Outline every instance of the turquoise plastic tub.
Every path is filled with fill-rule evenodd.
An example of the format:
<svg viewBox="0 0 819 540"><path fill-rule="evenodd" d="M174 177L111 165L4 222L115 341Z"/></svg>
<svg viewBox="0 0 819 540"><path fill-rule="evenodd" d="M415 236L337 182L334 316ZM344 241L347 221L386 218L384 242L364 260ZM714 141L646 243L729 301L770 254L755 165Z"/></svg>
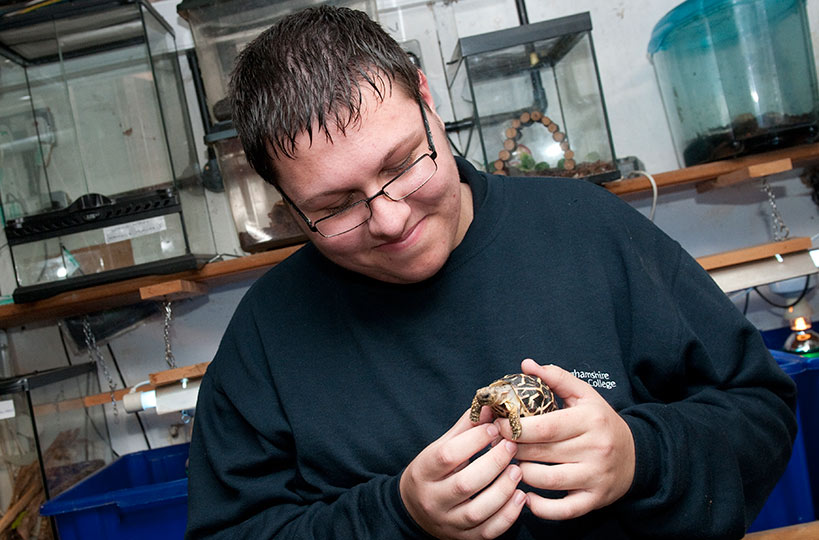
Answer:
<svg viewBox="0 0 819 540"><path fill-rule="evenodd" d="M688 0L671 11L660 20L653 30L648 50L655 71L679 162L682 167L816 141L819 133L819 95L805 0Z"/></svg>

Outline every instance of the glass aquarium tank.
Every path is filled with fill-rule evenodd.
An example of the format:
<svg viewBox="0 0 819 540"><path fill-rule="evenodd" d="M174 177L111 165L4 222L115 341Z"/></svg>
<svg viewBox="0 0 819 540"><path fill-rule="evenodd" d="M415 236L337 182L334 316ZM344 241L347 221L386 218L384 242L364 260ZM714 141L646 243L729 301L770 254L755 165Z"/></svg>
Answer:
<svg viewBox="0 0 819 540"><path fill-rule="evenodd" d="M489 173L514 176L558 176L583 178L598 183L619 178L609 124L591 36L591 18L587 12L460 39L448 69L447 79L456 119L470 120L480 142L480 155L467 154L468 158L483 164Z"/></svg>
<svg viewBox="0 0 819 540"><path fill-rule="evenodd" d="M689 166L816 141L819 134L819 95L805 0L689 0L681 4L664 16L654 27L648 49L655 71L680 166Z"/></svg>
<svg viewBox="0 0 819 540"><path fill-rule="evenodd" d="M96 366L93 362L0 379L0 506L4 513L3 519L15 524L20 538L52 538L49 521L39 516L39 508L42 503L54 497L112 461L113 456L102 405L86 408L83 398L100 392Z"/></svg>
<svg viewBox="0 0 819 540"><path fill-rule="evenodd" d="M214 249L213 240L172 28L144 0L89 0L41 4L3 11L0 20L0 201L18 284L13 296L16 302L32 301L75 288L141 275L177 271L198 267Z"/></svg>
<svg viewBox="0 0 819 540"><path fill-rule="evenodd" d="M376 0L183 0L177 7L177 11L190 25L193 36L197 69L201 82L199 99L204 103L205 141L215 152L242 249L252 253L306 241L277 191L254 172L247 163L241 144L232 126L227 86L236 58L244 46L279 19L298 10L317 5L338 5L366 12L372 19L377 20Z"/></svg>
<svg viewBox="0 0 819 540"><path fill-rule="evenodd" d="M240 141L233 129L223 132L217 132L206 137L215 150L237 232L241 249L250 253L254 253L307 241L306 237L296 223L277 190L253 171L248 163Z"/></svg>

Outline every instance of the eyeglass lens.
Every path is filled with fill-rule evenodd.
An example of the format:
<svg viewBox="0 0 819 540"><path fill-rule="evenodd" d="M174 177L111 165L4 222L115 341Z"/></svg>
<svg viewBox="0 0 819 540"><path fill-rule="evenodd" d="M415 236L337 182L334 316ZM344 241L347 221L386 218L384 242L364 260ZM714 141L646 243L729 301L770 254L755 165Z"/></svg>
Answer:
<svg viewBox="0 0 819 540"><path fill-rule="evenodd" d="M400 201L411 195L423 186L437 172L437 165L429 154L425 154L385 186L382 191L387 198L394 201ZM326 217L315 222L315 226L319 233L326 237L336 236L356 228L366 222L372 216L369 201L361 200L338 213Z"/></svg>

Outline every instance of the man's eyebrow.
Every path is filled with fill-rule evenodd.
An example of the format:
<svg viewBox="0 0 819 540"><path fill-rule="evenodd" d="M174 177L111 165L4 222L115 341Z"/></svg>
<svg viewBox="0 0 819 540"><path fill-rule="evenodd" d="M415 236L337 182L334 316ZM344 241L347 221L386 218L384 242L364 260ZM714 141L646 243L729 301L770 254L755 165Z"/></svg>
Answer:
<svg viewBox="0 0 819 540"><path fill-rule="evenodd" d="M413 150L416 146L412 139L416 137L416 134L408 134L406 137L396 142L384 155L379 164L379 168L386 166L393 157L409 145ZM309 207L311 203L326 197L337 196L348 192L350 190L344 189L337 189L323 192L310 197L301 201L294 201L298 207Z"/></svg>
<svg viewBox="0 0 819 540"><path fill-rule="evenodd" d="M410 133L409 135L398 141L393 146L383 157L381 161L380 166L382 167L386 166L389 162L398 152L403 150L408 144L412 144L412 140L415 135Z"/></svg>
<svg viewBox="0 0 819 540"><path fill-rule="evenodd" d="M296 203L298 207L307 207L309 208L311 204L320 199L329 197L334 196L339 196L350 191L345 189L341 189L339 190L332 190L320 193L302 201Z"/></svg>

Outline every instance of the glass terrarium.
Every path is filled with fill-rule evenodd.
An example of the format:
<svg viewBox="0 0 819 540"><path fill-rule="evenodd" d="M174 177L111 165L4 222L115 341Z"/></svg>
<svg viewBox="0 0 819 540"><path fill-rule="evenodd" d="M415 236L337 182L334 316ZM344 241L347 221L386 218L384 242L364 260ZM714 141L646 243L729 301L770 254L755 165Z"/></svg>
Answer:
<svg viewBox="0 0 819 540"><path fill-rule="evenodd" d="M294 12L316 5L328 5L343 6L366 12L371 18L376 19L376 0L183 0L177 7L178 14L189 23L193 37L196 55L204 84L204 91L213 123L230 120L230 111L226 101L228 81L236 58L243 47L279 19Z"/></svg>
<svg viewBox="0 0 819 540"><path fill-rule="evenodd" d="M17 522L16 529L23 538L35 537L46 538L52 537L42 529L51 526L39 516L38 509L44 501L52 498L112 461L113 456L102 405L86 408L83 398L100 392L95 363L88 363L42 371L22 376L0 379L0 506L10 522Z"/></svg>
<svg viewBox="0 0 819 540"><path fill-rule="evenodd" d="M654 28L648 48L658 82L679 161L683 167L815 141L819 135L819 95L805 0L688 0L664 16Z"/></svg>
<svg viewBox="0 0 819 540"><path fill-rule="evenodd" d="M239 138L233 133L228 132L228 137L219 132L208 138L215 149L241 247L244 251L253 253L306 241L306 237L299 228L277 190L253 171L247 161Z"/></svg>
<svg viewBox="0 0 819 540"><path fill-rule="evenodd" d="M227 86L236 58L244 46L279 19L298 10L321 4L343 6L366 12L374 20L377 16L376 0L184 0L177 7L179 14L189 22L195 45L196 61L202 84L200 98L205 105L206 143L214 149L230 204L241 247L248 252L256 252L301 242L307 240L294 221L277 191L254 172L247 163L242 147L230 120L230 109L227 99Z"/></svg>
<svg viewBox="0 0 819 540"><path fill-rule="evenodd" d="M553 176L582 177L599 184L619 177L591 35L591 19L588 12L460 39L448 70L448 83L456 119L471 119L480 141L480 155L466 154L473 161L482 162L489 173L516 176Z"/></svg>
<svg viewBox="0 0 819 540"><path fill-rule="evenodd" d="M0 19L0 170L0 200L19 288L14 293L15 302L35 300L70 289L140 275L195 268L205 259L193 253L213 253L213 242L172 29L145 0L89 0L64 2L6 11Z"/></svg>

